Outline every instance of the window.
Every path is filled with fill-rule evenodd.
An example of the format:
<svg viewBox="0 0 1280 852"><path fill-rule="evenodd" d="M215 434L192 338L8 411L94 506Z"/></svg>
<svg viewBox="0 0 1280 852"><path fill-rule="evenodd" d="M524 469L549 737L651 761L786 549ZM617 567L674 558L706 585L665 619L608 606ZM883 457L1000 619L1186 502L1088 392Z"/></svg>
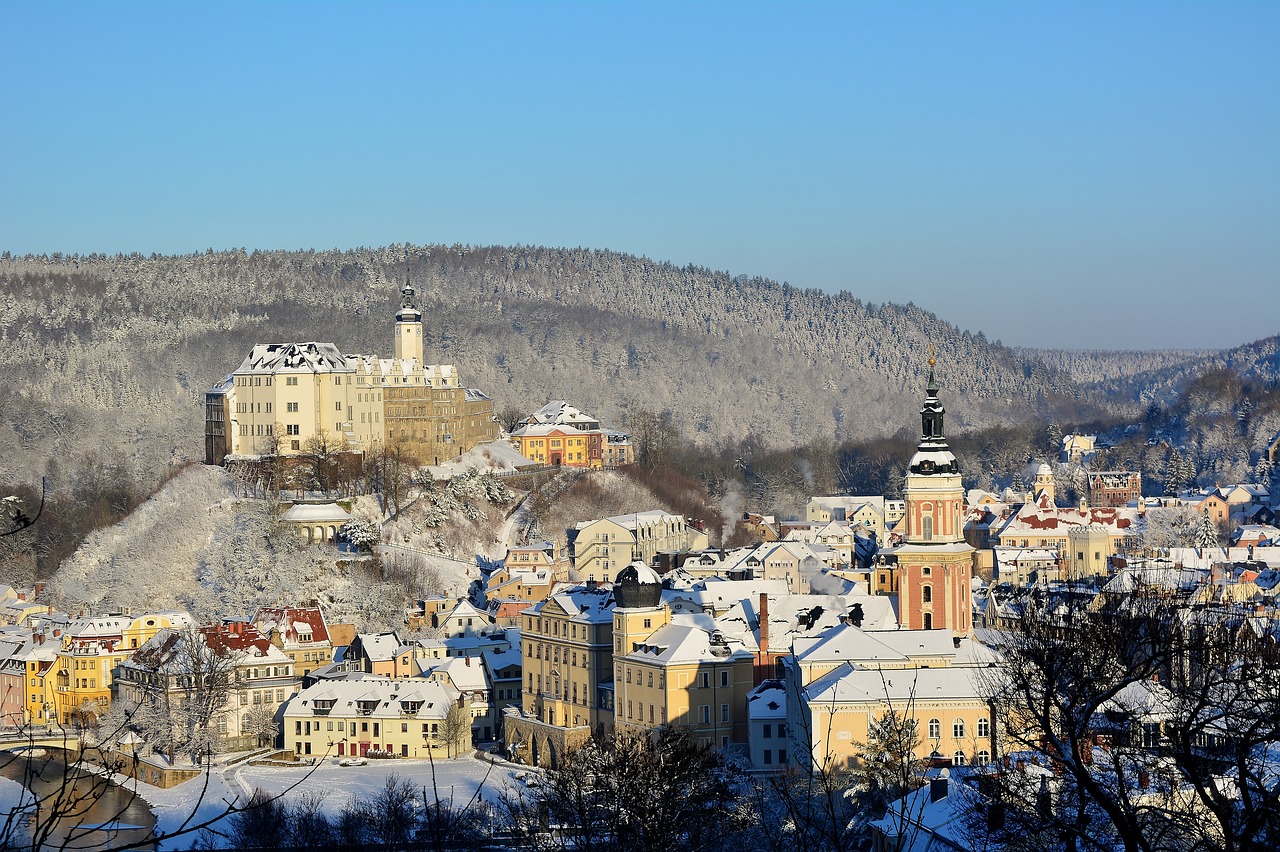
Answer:
<svg viewBox="0 0 1280 852"><path fill-rule="evenodd" d="M286 377L286 386L297 386L298 382L298 377Z"/></svg>
<svg viewBox="0 0 1280 852"><path fill-rule="evenodd" d="M772 738L772 725L767 723L763 725L763 732L762 734L763 738Z"/></svg>
<svg viewBox="0 0 1280 852"><path fill-rule="evenodd" d="M702 724L710 724L710 705L700 705L701 720Z"/></svg>
<svg viewBox="0 0 1280 852"><path fill-rule="evenodd" d="M787 761L787 751L784 749L778 749L778 764L785 764Z"/></svg>
<svg viewBox="0 0 1280 852"><path fill-rule="evenodd" d="M286 405L286 412L299 412L299 402L287 402Z"/></svg>
<svg viewBox="0 0 1280 852"><path fill-rule="evenodd" d="M705 689L710 687L710 674L706 672L702 672L699 679L701 688Z"/></svg>
<svg viewBox="0 0 1280 852"><path fill-rule="evenodd" d="M963 739L965 736L965 723L963 719L956 719L953 723L953 738L957 740Z"/></svg>
<svg viewBox="0 0 1280 852"><path fill-rule="evenodd" d="M286 431L286 435L300 435L300 426L297 424L287 424Z"/></svg>
<svg viewBox="0 0 1280 852"><path fill-rule="evenodd" d="M721 715L720 722L726 723L730 721L730 705L726 703L721 705Z"/></svg>
<svg viewBox="0 0 1280 852"><path fill-rule="evenodd" d="M957 750L953 755L952 761L954 766L962 766L966 765L967 761L965 753L961 750Z"/></svg>
<svg viewBox="0 0 1280 852"><path fill-rule="evenodd" d="M924 618L923 629L928 630L933 629L932 622L932 613L925 613Z"/></svg>
<svg viewBox="0 0 1280 852"><path fill-rule="evenodd" d="M979 750L975 757L975 765L980 766L986 766L990 761L990 753L986 750Z"/></svg>
<svg viewBox="0 0 1280 852"><path fill-rule="evenodd" d="M763 763L766 765L772 765L772 750L764 750L763 755Z"/></svg>
<svg viewBox="0 0 1280 852"><path fill-rule="evenodd" d="M990 724L988 719L984 717L979 719L977 722L977 736L980 738L989 738L990 734Z"/></svg>
<svg viewBox="0 0 1280 852"><path fill-rule="evenodd" d="M935 718L929 720L928 727L928 736L932 739L940 739L941 735L941 724L939 719Z"/></svg>
<svg viewBox="0 0 1280 852"><path fill-rule="evenodd" d="M341 401L337 401L336 400L335 405L337 411L341 412L342 408L342 403Z"/></svg>
<svg viewBox="0 0 1280 852"><path fill-rule="evenodd" d="M932 601L932 593L930 585L924 585L922 588L922 598L923 602L928 603Z"/></svg>
<svg viewBox="0 0 1280 852"><path fill-rule="evenodd" d="M729 670L721 670L720 675L720 686L728 688L729 684Z"/></svg>
<svg viewBox="0 0 1280 852"><path fill-rule="evenodd" d="M780 722L777 728L777 735L779 738L783 738L787 736L786 727L786 723Z"/></svg>

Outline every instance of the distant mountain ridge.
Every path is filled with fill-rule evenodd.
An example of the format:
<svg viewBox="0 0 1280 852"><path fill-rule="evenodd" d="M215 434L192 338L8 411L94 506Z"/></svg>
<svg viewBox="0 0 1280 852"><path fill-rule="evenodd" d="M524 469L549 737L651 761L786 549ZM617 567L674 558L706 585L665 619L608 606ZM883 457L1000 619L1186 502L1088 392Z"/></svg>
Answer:
<svg viewBox="0 0 1280 852"><path fill-rule="evenodd" d="M314 340L336 343L344 352L389 353L398 286L411 280L420 292L428 360L457 363L464 381L493 395L496 406L532 410L552 398L567 398L610 425L625 428L629 408L668 413L686 439L711 445L750 438L774 446L914 431L928 348L934 346L951 431L1036 417L1083 418L1132 404L1142 381L1173 382L1176 371L1222 353L1181 354L1167 376L1111 363L1103 396L1068 358L1056 353L1012 349L967 332L914 305L871 305L848 293L832 294L691 266L682 267L604 250L396 245L346 251L216 252L179 256L130 255L0 259L0 393L6 401L0 423L0 481L37 477L51 458L69 466L87 450L125 459L142 482L169 460L201 457L202 391L237 366L254 343ZM1274 354L1254 359L1276 373Z"/></svg>

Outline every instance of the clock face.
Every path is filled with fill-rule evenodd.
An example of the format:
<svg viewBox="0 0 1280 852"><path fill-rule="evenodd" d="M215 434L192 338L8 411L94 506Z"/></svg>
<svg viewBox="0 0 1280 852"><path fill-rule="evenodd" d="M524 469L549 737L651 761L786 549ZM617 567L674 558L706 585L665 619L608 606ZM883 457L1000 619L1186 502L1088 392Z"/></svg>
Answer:
<svg viewBox="0 0 1280 852"><path fill-rule="evenodd" d="M934 469L934 463L929 460L925 460L920 464L920 468L922 473L931 473Z"/></svg>

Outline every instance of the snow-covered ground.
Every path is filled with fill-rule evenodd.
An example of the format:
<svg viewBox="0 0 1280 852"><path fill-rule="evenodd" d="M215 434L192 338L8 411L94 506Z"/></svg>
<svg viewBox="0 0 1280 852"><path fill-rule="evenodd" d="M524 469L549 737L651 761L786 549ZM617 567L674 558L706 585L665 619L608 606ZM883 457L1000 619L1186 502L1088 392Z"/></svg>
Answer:
<svg viewBox="0 0 1280 852"><path fill-rule="evenodd" d="M167 790L132 781L126 783L153 807L160 830L167 833L176 831L194 814L193 823L213 817L226 810L227 802L245 802L257 788L272 794L282 794L286 802L296 801L309 793L323 796L325 811L334 816L353 799L371 797L383 787L388 776L393 773L413 783L416 788L436 791L442 801L452 800L454 807L463 807L479 792L478 800L496 805L505 793L513 793L522 787L512 776L520 770L506 763L490 764L472 757L435 761L399 759L390 761L371 760L366 766L341 767L334 758L317 765L293 768L242 766L214 772L207 779L199 778ZM189 848L196 838L193 834L171 839L161 848L175 850Z"/></svg>
<svg viewBox="0 0 1280 852"><path fill-rule="evenodd" d="M534 466L536 463L520 454L507 440L499 440L491 443L481 444L464 454L441 464L427 467L437 480L444 480L463 473L472 468L478 469L482 473L489 469L498 472L513 471L520 467Z"/></svg>

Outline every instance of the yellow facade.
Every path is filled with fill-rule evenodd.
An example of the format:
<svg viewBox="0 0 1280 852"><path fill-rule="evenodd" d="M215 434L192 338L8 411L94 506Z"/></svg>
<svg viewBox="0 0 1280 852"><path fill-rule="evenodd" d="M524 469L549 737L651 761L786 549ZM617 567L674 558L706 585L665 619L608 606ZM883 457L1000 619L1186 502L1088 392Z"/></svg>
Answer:
<svg viewBox="0 0 1280 852"><path fill-rule="evenodd" d="M618 731L648 730L670 725L686 728L703 743L720 747L747 741L746 697L753 687L753 657L745 652L736 653L707 641L710 637L700 628L671 625L668 606L614 610L614 640L615 725Z"/></svg>
<svg viewBox="0 0 1280 852"><path fill-rule="evenodd" d="M149 613L139 616L106 616L73 620L63 633L61 646L54 664L46 674L47 699L52 705L53 716L63 724L71 723L73 714L89 703L97 714L109 707L112 699L112 679L115 668L162 629L184 627L193 623L188 613Z"/></svg>

